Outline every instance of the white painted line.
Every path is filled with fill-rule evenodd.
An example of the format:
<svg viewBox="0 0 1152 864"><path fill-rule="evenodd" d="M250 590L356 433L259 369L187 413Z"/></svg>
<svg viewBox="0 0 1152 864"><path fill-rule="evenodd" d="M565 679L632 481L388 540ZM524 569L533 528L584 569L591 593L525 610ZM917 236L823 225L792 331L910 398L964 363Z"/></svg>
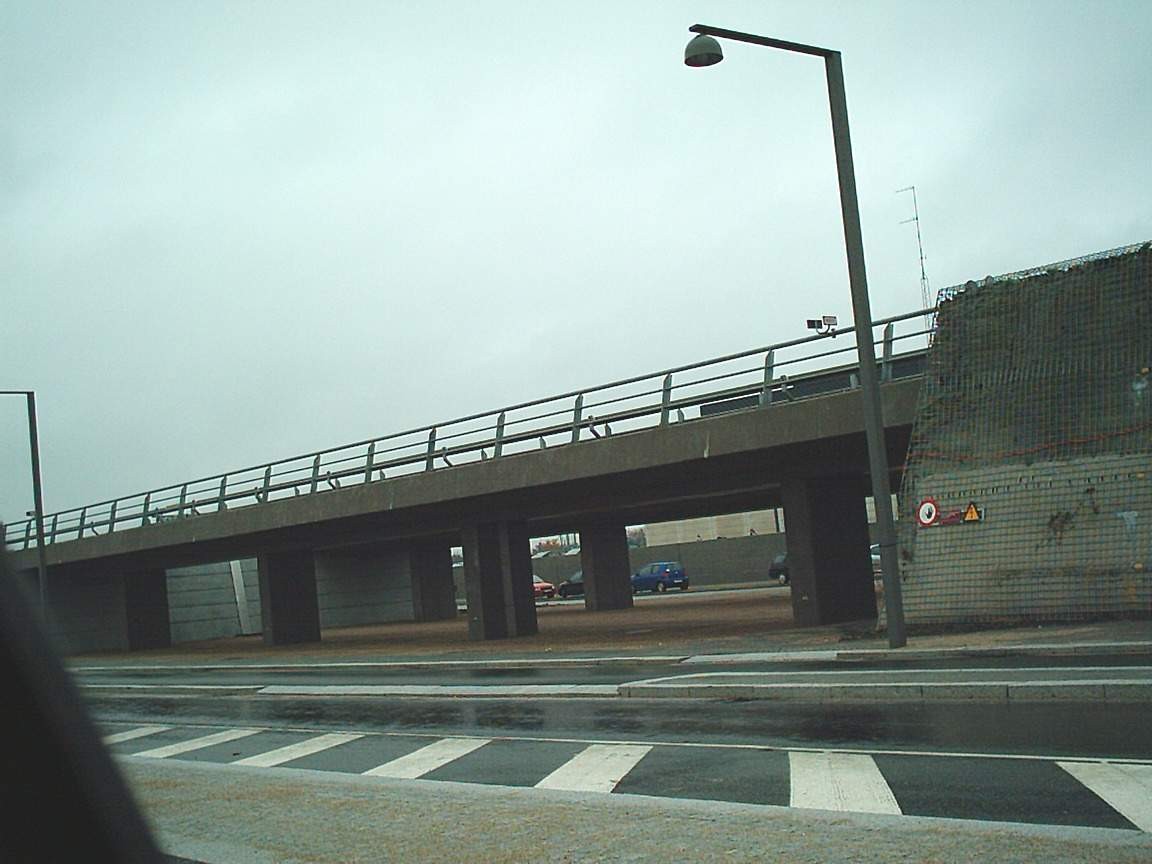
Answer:
<svg viewBox="0 0 1152 864"><path fill-rule="evenodd" d="M257 692L261 695L318 696L373 696L474 697L538 697L563 696L616 697L618 684L558 684L554 685L284 685L269 685L261 687Z"/></svg>
<svg viewBox="0 0 1152 864"><path fill-rule="evenodd" d="M115 744L155 734L173 728L170 726L152 725L140 727L122 732L106 735L103 740L105 744Z"/></svg>
<svg viewBox="0 0 1152 864"><path fill-rule="evenodd" d="M362 738L363 734L347 733L330 733L266 752L237 760L231 764L259 767L271 767L335 747L344 743Z"/></svg>
<svg viewBox="0 0 1152 864"><path fill-rule="evenodd" d="M236 685L202 684L162 683L153 684L123 683L86 683L80 682L78 686L87 689L153 690L157 689L196 690L243 690L252 691L262 686L258 684Z"/></svg>
<svg viewBox="0 0 1152 864"><path fill-rule="evenodd" d="M134 757L158 758L165 758L254 735L263 730L255 729L231 729L133 754Z"/></svg>
<svg viewBox="0 0 1152 864"><path fill-rule="evenodd" d="M487 744L492 739L444 738L406 755L364 772L364 775L406 779L416 779L465 755Z"/></svg>
<svg viewBox="0 0 1152 864"><path fill-rule="evenodd" d="M870 756L841 753L810 753L791 751L789 755L791 779L790 806L798 808L900 815L901 810L888 784Z"/></svg>
<svg viewBox="0 0 1152 864"><path fill-rule="evenodd" d="M985 667L970 667L950 669L897 669L845 669L807 671L732 671L689 673L628 682L628 686L671 683L691 680L698 683L701 679L735 679L730 683L737 683L737 679L768 679L799 678L804 683L827 676L861 677L890 676L896 679L885 684L943 683L947 684L978 683L1008 684L1015 683L1038 683L1033 680L1019 677L1005 680L985 680L977 678L959 681L940 681L941 678L979 673L987 675L1016 673L1020 675L1041 673L1068 672L1105 672L1112 676L1127 676L1118 680L1152 681L1152 666L1049 666L996 669ZM1099 679L1083 678L1073 678L1054 681L1089 682ZM915 677L926 678L924 682L911 680Z"/></svg>
<svg viewBox="0 0 1152 864"><path fill-rule="evenodd" d="M1058 762L1060 766L1142 831L1152 832L1152 765L1114 764L1099 764L1072 762Z"/></svg>
<svg viewBox="0 0 1152 864"><path fill-rule="evenodd" d="M628 744L592 744L537 783L536 788L588 792L611 793L618 784L652 748L651 746Z"/></svg>

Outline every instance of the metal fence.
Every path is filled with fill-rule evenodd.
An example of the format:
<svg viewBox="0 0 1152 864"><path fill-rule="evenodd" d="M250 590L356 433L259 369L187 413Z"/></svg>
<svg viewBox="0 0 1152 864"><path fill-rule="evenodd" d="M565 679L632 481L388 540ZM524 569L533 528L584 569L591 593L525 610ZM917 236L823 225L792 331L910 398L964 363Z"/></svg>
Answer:
<svg viewBox="0 0 1152 864"><path fill-rule="evenodd" d="M796 339L429 425L53 513L45 515L45 542L51 544L304 495L308 495L425 471L429 471L694 419L719 411L762 407L857 387L855 327ZM878 352L882 381L920 373L929 335L923 324L931 310L919 310L873 322L873 336ZM3 538L8 549L35 547L34 519L8 525Z"/></svg>

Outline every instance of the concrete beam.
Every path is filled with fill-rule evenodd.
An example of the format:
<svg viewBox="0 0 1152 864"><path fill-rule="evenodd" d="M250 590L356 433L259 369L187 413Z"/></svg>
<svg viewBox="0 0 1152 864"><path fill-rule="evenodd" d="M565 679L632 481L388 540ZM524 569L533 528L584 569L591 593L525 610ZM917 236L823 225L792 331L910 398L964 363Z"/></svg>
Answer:
<svg viewBox="0 0 1152 864"><path fill-rule="evenodd" d="M787 534L787 544L794 618L798 626L810 626L873 618L877 615L874 584L869 549L870 542L865 501L867 491L864 478L857 475L790 480L782 486Z"/></svg>
<svg viewBox="0 0 1152 864"><path fill-rule="evenodd" d="M288 552L265 553L259 556L258 563L264 643L268 645L294 644L320 641L320 626L316 579L315 559L311 550L297 550Z"/></svg>
<svg viewBox="0 0 1152 864"><path fill-rule="evenodd" d="M585 608L591 611L632 608L633 604L631 585L631 571L626 529L623 524L590 523L580 527L580 553L585 589Z"/></svg>

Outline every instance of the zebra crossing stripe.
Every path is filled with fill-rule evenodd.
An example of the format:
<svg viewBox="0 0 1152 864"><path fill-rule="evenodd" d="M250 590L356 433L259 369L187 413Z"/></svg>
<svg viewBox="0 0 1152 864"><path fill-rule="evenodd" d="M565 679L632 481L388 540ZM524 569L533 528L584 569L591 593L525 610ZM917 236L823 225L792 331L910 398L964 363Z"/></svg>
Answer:
<svg viewBox="0 0 1152 864"><path fill-rule="evenodd" d="M798 808L875 813L898 815L902 812L887 782L870 756L835 752L816 753L791 751L789 755L790 775L790 806Z"/></svg>
<svg viewBox="0 0 1152 864"><path fill-rule="evenodd" d="M492 739L444 738L408 754L363 772L366 776L377 776L404 779L416 779L465 755L488 743Z"/></svg>
<svg viewBox="0 0 1152 864"><path fill-rule="evenodd" d="M106 745L114 744L137 739L171 729L173 727L160 725L150 725L104 736L103 740Z"/></svg>
<svg viewBox="0 0 1152 864"><path fill-rule="evenodd" d="M341 744L364 737L363 734L345 733L330 733L317 736L304 741L274 749L267 752L239 759L231 764L258 767L271 767L335 747Z"/></svg>
<svg viewBox="0 0 1152 864"><path fill-rule="evenodd" d="M611 793L616 786L653 747L646 745L593 744L589 746L537 783L536 788L576 791Z"/></svg>
<svg viewBox="0 0 1152 864"><path fill-rule="evenodd" d="M1142 831L1152 831L1152 766L1145 765L1070 762L1058 762L1057 764Z"/></svg>
<svg viewBox="0 0 1152 864"><path fill-rule="evenodd" d="M166 758L257 734L261 730L255 729L230 729L181 742L159 747L133 754L135 757L158 758Z"/></svg>

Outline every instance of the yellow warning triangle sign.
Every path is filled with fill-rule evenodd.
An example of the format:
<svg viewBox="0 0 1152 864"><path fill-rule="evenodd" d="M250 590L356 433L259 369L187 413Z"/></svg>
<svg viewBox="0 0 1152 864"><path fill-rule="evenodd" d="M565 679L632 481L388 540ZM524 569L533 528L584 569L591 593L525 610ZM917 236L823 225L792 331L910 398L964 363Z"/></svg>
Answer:
<svg viewBox="0 0 1152 864"><path fill-rule="evenodd" d="M970 502L964 512L963 517L963 521L968 522L972 522L981 521L982 517L981 511L977 508L975 504Z"/></svg>

